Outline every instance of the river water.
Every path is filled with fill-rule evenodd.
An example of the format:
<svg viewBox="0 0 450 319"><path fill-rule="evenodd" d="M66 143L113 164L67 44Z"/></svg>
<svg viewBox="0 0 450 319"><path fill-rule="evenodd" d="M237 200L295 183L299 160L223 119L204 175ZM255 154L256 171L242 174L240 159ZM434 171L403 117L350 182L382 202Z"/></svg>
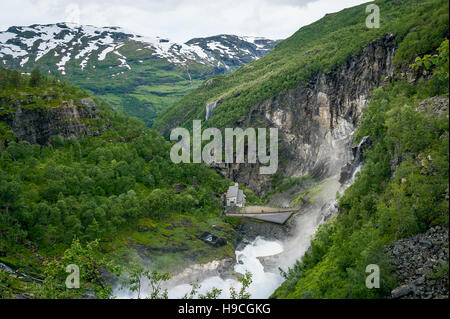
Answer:
<svg viewBox="0 0 450 319"><path fill-rule="evenodd" d="M250 244L246 246L240 251L236 251L236 259L237 263L234 268L235 273L243 274L247 271L251 271L254 284L252 284L249 290L253 298L265 298L270 295L277 286L282 282L282 278L279 274L265 271L263 266L257 257L263 257L278 254L283 251L283 246L281 242L265 240L259 237ZM237 291L240 287L238 281L230 278L224 279L217 275L205 278L199 281L200 286L199 294L204 294L214 288L222 289L221 298L230 298L229 291L231 287L235 287ZM175 286L169 289L169 298L181 298L190 291L191 287L188 283Z"/></svg>
<svg viewBox="0 0 450 319"><path fill-rule="evenodd" d="M234 273L243 274L247 271L251 272L253 281L248 290L252 298L268 298L284 280L280 273L278 266L285 271L294 265L297 260L301 259L310 246L310 241L318 226L337 212L336 192L342 192L349 185L340 185L337 175L323 182L320 192L313 199L313 203L297 216L295 216L293 234L281 241L258 237L242 249L236 251L236 263L234 267ZM230 298L229 290L233 286L236 290L240 290L240 284L235 278L222 278L218 275L204 277L201 273L208 269L198 270L200 288L198 293L203 294L215 287L222 290L221 298ZM187 282L169 287L169 298L181 298L190 291L191 287ZM217 267L212 262L210 268ZM260 257L265 257L263 262ZM192 278L192 272L189 277Z"/></svg>
<svg viewBox="0 0 450 319"><path fill-rule="evenodd" d="M281 285L284 280L280 273L279 268L285 271L294 265L296 261L301 259L310 246L310 242L319 225L333 216L337 211L337 193L342 193L353 182L354 177L361 167L359 167L354 171L352 179L344 185L339 184L339 175L327 179L321 184L320 191L311 199L312 203L296 216L294 216L291 234L282 240L275 240L261 236L249 243L242 249L235 252L236 262L229 266L235 274L244 274L248 271L252 273L252 283L248 290L252 298L264 299L270 297L277 287ZM200 286L197 294L202 295L214 288L222 290L220 297L226 299L230 297L230 288L234 287L238 292L241 286L235 277L227 276L223 278L218 270L222 266L219 260L202 265L194 265L172 278L167 286L169 298L181 298L191 291L191 283L196 280ZM136 295L128 291L116 290L114 295L118 298L136 298ZM145 294L140 296L146 298Z"/></svg>

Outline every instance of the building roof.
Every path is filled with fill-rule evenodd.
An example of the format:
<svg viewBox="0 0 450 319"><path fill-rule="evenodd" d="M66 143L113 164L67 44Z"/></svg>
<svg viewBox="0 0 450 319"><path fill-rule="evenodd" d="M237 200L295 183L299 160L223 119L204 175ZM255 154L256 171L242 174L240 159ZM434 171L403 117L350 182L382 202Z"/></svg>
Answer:
<svg viewBox="0 0 450 319"><path fill-rule="evenodd" d="M245 195L242 190L238 190L237 199L237 201L238 203L243 202L243 201L245 197Z"/></svg>
<svg viewBox="0 0 450 319"><path fill-rule="evenodd" d="M235 185L229 187L229 188L226 195L227 198L238 197L238 192L239 190L237 182Z"/></svg>

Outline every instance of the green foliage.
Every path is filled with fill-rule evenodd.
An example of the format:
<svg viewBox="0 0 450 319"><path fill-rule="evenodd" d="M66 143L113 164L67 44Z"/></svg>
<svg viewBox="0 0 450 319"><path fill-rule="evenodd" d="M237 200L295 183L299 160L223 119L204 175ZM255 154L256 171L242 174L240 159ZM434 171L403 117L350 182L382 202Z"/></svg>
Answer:
<svg viewBox="0 0 450 319"><path fill-rule="evenodd" d="M103 101L98 101L100 123L92 123L104 127L108 122L108 129L100 136L64 141L57 137L53 139L53 146L32 145L25 141L17 141L5 122L0 121L4 146L0 151L0 209L5 213L0 215L0 225L6 225L9 229L1 235L12 241L12 224L21 230L24 238L45 245L52 245L58 242L69 243L76 237L82 240L111 239L122 226L136 223L139 217L150 217L160 221L174 214L207 214L220 212L221 204L218 195L226 190L229 182L213 171L200 164L173 164L169 157L171 145L154 131L146 129L142 122L114 112ZM32 93L36 96L35 100L49 100L43 97L49 91L55 92L55 99L76 99L86 96L85 92L48 78L43 78L38 91L25 85L27 76L20 76L22 85L12 89L3 90L1 94L5 100L13 100L23 92ZM3 79L10 79L15 72L3 70ZM185 187L183 192L175 192L175 184Z"/></svg>
<svg viewBox="0 0 450 319"><path fill-rule="evenodd" d="M242 188L244 193L246 197L246 204L247 206L254 205L263 205L265 202L250 189L240 185L239 187Z"/></svg>
<svg viewBox="0 0 450 319"><path fill-rule="evenodd" d="M8 274L5 270L1 269L0 270L0 299L8 299L13 298L14 294L13 290L14 282L14 278Z"/></svg>
<svg viewBox="0 0 450 319"><path fill-rule="evenodd" d="M200 294L199 299L218 299L218 298L222 292L221 290L216 288L213 288L209 291L205 293L207 294L203 295L201 295Z"/></svg>
<svg viewBox="0 0 450 319"><path fill-rule="evenodd" d="M287 281L273 294L277 298L380 298L388 295L395 286L395 279L392 275L389 261L384 253L384 246L395 240L425 231L431 226L443 225L448 228L449 218L449 202L446 196L448 192L449 134L448 110L442 111L434 108L418 107L418 102L429 96L430 92L441 94L448 93L448 68L446 76L442 74L443 70L440 66L448 63L448 56L442 55L432 61L436 66L433 77L429 81L413 84L403 81L393 82L386 87L374 90L369 105L364 114L356 136L356 142L368 134L373 142L373 146L364 153L366 164L352 186L347 189L339 201L339 216L320 226L312 241L310 249L300 262L286 272L281 272ZM381 289L369 289L365 287L365 267L370 264L376 264L381 268ZM437 268L436 275L444 277L446 273ZM446 79L446 85L441 85L437 80Z"/></svg>
<svg viewBox="0 0 450 319"><path fill-rule="evenodd" d="M148 294L148 299L168 299L168 293L167 289L162 290L161 286L164 282L170 280L170 274L166 273L160 273L155 270L151 271L147 270L142 266L136 263L132 263L127 269L128 275L127 279L122 282L122 289L127 288L133 292L137 292L137 298L140 299L143 281L144 279L148 279L150 291L146 294Z"/></svg>
<svg viewBox="0 0 450 319"><path fill-rule="evenodd" d="M435 280L444 280L447 282L448 282L449 276L449 263L447 262L442 261L441 260L440 265L436 266L435 267L429 274L427 274L428 277Z"/></svg>
<svg viewBox="0 0 450 319"><path fill-rule="evenodd" d="M422 57L417 57L414 64L410 65L412 69L418 70L422 67L425 67L427 70L434 69L434 74L435 76L433 80L437 83L433 86L437 86L442 89L448 88L448 84L449 78L448 79L449 59L449 43L448 38L441 43L439 48L437 49L438 53L433 55L427 54Z"/></svg>
<svg viewBox="0 0 450 319"><path fill-rule="evenodd" d="M238 278L238 282L242 285L238 292L234 287L230 287L230 298L233 299L249 299L251 296L249 292L247 292L247 290L251 284L252 282L252 275L251 273L247 271L244 275Z"/></svg>
<svg viewBox="0 0 450 319"><path fill-rule="evenodd" d="M36 287L35 295L37 298L54 299L80 298L85 297L93 292L97 298L110 298L112 290L110 286L105 283L101 275L100 271L108 271L118 275L120 272L120 268L113 266L112 262L99 254L98 249L98 241L94 241L83 245L78 240L74 240L71 246L66 250L61 258L54 258L45 262L44 271L43 273L45 278L42 283ZM67 276L69 275L66 271L66 267L71 264L79 266L80 284L80 288L67 288L65 284Z"/></svg>
<svg viewBox="0 0 450 319"><path fill-rule="evenodd" d="M382 37L389 33L395 34L398 47L395 54L394 61L397 67L410 62L418 55L422 55L438 47L444 36L448 34L448 0L420 0L403 1L379 0L374 3L380 7L381 20L379 29L368 29L365 24L366 17L365 4L346 9L336 13L328 14L320 20L302 28L289 38L279 43L275 49L264 57L240 68L231 74L215 76L213 84L201 86L186 96L175 105L161 112L153 127L167 136L170 129L177 126L190 128L193 119L205 119L205 104L219 100L221 101L208 121L202 126L219 127L227 127L243 116L247 115L250 108L258 103L305 83L310 77L318 72L338 71L338 67L349 57L359 53L369 42Z"/></svg>
<svg viewBox="0 0 450 319"><path fill-rule="evenodd" d="M42 77L39 71L40 70L34 69L31 73L31 74L29 82L30 86L35 87L39 86L40 82Z"/></svg>
<svg viewBox="0 0 450 319"><path fill-rule="evenodd" d="M0 88L3 90L10 87L14 88L20 86L22 83L22 78L20 74L21 73L16 70L6 70L2 68L4 67L0 67Z"/></svg>
<svg viewBox="0 0 450 319"><path fill-rule="evenodd" d="M293 178L289 176L283 176L279 174L273 174L271 177L272 191L271 191L264 195L263 200L267 201L273 194L284 192L290 189L295 186L301 186L307 182L312 180L312 177L309 175Z"/></svg>
<svg viewBox="0 0 450 319"><path fill-rule="evenodd" d="M19 141L6 120L17 106L9 102L26 97L24 107L38 108L40 112L50 112L62 102L72 100L76 106L79 99L90 96L86 92L56 79L43 77L36 88L29 85L29 76L18 74L14 71L0 69L0 124L0 245L8 247L8 260L20 257L24 243L38 244L40 254L50 257L63 252L78 237L81 245L100 238L103 252L123 251L124 247L136 242L160 246L180 248L188 254L194 251L199 254L199 261L209 261L215 256L231 256L233 252L231 244L212 250L197 237L212 224L223 226L220 236L229 237L230 226L222 218L220 195L225 192L230 182L214 171L200 164L173 164L169 158L171 144L164 140L157 132L147 129L143 122L115 112L103 101L96 98L98 120L86 123L102 134L95 136L88 136L80 140L54 137L48 145L31 144L25 141ZM61 278L62 261L57 260L52 262L58 272L52 272L49 265L43 272L48 279L36 296L53 298L70 297L80 297L82 293L62 289L58 286ZM173 252L162 256L155 256L155 267L181 266L184 261ZM147 220L146 225L153 225L155 232L138 232L141 220ZM38 272L42 267L37 261L32 267ZM18 266L28 263L27 257L18 262ZM166 229L170 222L176 225L172 230ZM6 287L5 294L12 291L10 287Z"/></svg>

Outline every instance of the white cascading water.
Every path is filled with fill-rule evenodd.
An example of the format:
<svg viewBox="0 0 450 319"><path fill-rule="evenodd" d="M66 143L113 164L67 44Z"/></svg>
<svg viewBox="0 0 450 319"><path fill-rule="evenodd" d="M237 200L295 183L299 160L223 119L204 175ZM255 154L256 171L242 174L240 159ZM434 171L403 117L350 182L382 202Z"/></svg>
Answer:
<svg viewBox="0 0 450 319"><path fill-rule="evenodd" d="M284 280L280 273L278 268L287 270L300 260L309 248L311 239L320 224L332 217L337 211L337 203L336 194L344 192L346 188L352 184L356 175L362 168L362 163L354 163L356 167L353 172L353 176L344 184L339 184L339 174L324 180L319 194L315 195L312 203L297 216L295 216L293 234L282 241L265 239L262 237L258 237L242 249L236 251L236 263L234 267L234 272L239 274L252 273L252 283L248 290L252 298L261 299L270 297L275 290ZM222 278L217 270L220 266L220 261L216 261L203 265L193 265L171 280L167 286L169 298L181 298L191 291L191 282L198 280L199 288L198 295L203 295L215 288L220 289L223 293L218 297L226 299L230 297L230 288L234 287L238 292L241 286L235 278ZM136 294L116 290L115 297L120 298L136 298ZM270 266L265 266L260 259L261 257L270 258ZM342 145L350 145L342 142ZM362 143L358 147L358 152Z"/></svg>
<svg viewBox="0 0 450 319"><path fill-rule="evenodd" d="M316 196L312 205L298 216L295 219L295 228L294 235L281 241L271 240L267 240L261 237L257 237L254 241L247 245L241 250L236 251L236 264L233 271L242 275L247 271L251 272L253 281L248 290L252 298L258 299L263 298L268 298L274 291L284 280L278 269L279 267L285 270L294 265L297 260L301 259L310 246L310 241L318 226L331 216L337 211L337 207L336 192L342 192L350 183L341 186L338 180L339 176L335 176L326 180L319 195ZM221 298L229 298L229 291L232 286L237 290L240 289L240 283L234 279L223 279L218 275L202 278L198 283L202 286L199 290L199 294L204 294L214 288L222 289ZM173 286L169 288L169 298L182 298L186 293L190 292L191 286L187 283ZM268 257L271 256L271 264L278 266L276 267L265 267L258 257Z"/></svg>
<svg viewBox="0 0 450 319"><path fill-rule="evenodd" d="M254 284L251 285L249 292L253 298L265 298L270 295L277 286L281 283L282 279L280 275L276 273L266 272L263 266L257 257L264 257L279 254L284 250L281 242L265 240L258 236L251 244L246 246L240 251L236 251L236 259L237 263L234 268L235 273L243 274L247 271L251 272ZM222 289L221 298L230 298L229 291L231 287L240 288L236 279L223 279L219 276L213 276L204 279L199 282L201 286L198 294L204 294L214 288ZM181 284L169 289L169 298L182 298L186 293L190 292L191 288L190 284Z"/></svg>
<svg viewBox="0 0 450 319"><path fill-rule="evenodd" d="M339 184L339 175L330 178L325 181L319 194L314 197L314 202L303 212L295 217L294 235L286 238L282 241L265 239L258 237L242 249L236 251L236 263L234 267L234 273L243 274L248 271L252 273L252 283L248 290L252 299L267 299L284 280L279 271L278 266L285 271L294 265L297 260L301 259L310 246L311 238L318 226L337 212L337 201L336 196L337 192L342 193L354 180L356 173L360 171L361 166L357 166L350 181L343 185ZM230 288L240 289L240 283L234 278L222 278L216 271L220 264L219 260L205 265L196 265L187 269L171 280L168 286L168 292L169 298L181 298L191 291L190 283L198 279L199 288L198 294L203 295L215 288L222 290L220 297L226 299L230 297ZM114 295L118 298L137 298L136 294L128 291L116 290ZM271 257L270 264L276 265L276 267L265 267L259 257ZM146 297L144 293L141 297Z"/></svg>

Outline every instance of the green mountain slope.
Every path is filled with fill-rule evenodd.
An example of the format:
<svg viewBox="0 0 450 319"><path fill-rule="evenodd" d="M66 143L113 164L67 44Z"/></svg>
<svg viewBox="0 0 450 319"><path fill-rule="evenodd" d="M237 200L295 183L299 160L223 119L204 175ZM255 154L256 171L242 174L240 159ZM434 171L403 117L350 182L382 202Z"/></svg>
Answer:
<svg viewBox="0 0 450 319"><path fill-rule="evenodd" d="M206 111L205 106L210 102L219 101L210 119L206 121L205 126L222 127L230 125L247 114L251 106L298 86L320 70L325 72L341 64L350 56L358 53L368 43L389 33L396 34L397 49L394 62L397 67L412 60L416 55L423 54L439 46L444 36L448 35L448 2L443 0L397 1L380 0L373 2L380 7L381 25L380 29L368 29L365 24L366 16L365 5L349 8L333 14L329 14L320 20L302 28L289 38L283 41L268 55L241 68L232 74L215 77L187 96L174 106L163 111L155 122L154 127L166 136L172 127L192 125L192 119L205 120Z"/></svg>
<svg viewBox="0 0 450 319"><path fill-rule="evenodd" d="M126 31L117 27L99 27L66 23L17 27L11 27L6 31L0 33L0 60L4 67L18 69L29 72L36 67L45 74L59 75L105 99L115 108L140 119L150 126L159 111L173 104L211 75L229 73L237 68L266 54L276 45L278 41L252 37L241 37L233 35L220 35L212 37L192 39L186 43L176 43L167 39L158 37L143 37Z"/></svg>
<svg viewBox="0 0 450 319"><path fill-rule="evenodd" d="M44 78L34 71L31 76L22 76L16 71L0 69L0 263L15 269L25 269L39 277L45 260L63 252L75 237L83 242L99 239L103 252L121 261L150 260L156 268L170 270L190 262L206 262L213 259L233 256L232 228L222 217L220 196L231 183L215 172L199 164L177 165L172 163L169 157L171 144L165 141L157 132L147 129L143 122L114 112L101 100L92 100L87 92L51 78ZM203 232L212 230L211 225L216 225L215 234L229 241L220 247L213 248L199 239ZM0 282L0 294L6 291L14 294L29 290L25 287L5 286Z"/></svg>
<svg viewBox="0 0 450 319"><path fill-rule="evenodd" d="M334 13L301 29L266 56L242 67L231 74L216 76L204 82L174 105L163 110L153 126L166 136L174 126L190 127L194 118L203 120L203 126L231 126L244 117L246 125L256 127L267 114L263 108L255 117L247 117L253 106L263 101L273 102L275 111L295 109L288 121L278 117L281 128L289 126L290 140L281 141L280 169L286 161L303 164L296 152L289 155L290 147L300 151L311 163L265 180L280 190L290 181L301 180L302 173L311 171L314 179L327 178L326 161L316 163L314 157L336 151L320 141L327 133L337 133L331 141L357 142L368 136L372 144L363 154L365 164L352 186L339 196L339 213L319 228L302 260L284 274L286 280L272 295L276 298L386 298L397 283L384 247L397 239L424 232L437 224L448 228L449 194L448 39L448 1L438 0L380 1L374 1L381 9L381 29L367 29L365 4ZM123 262L149 260L155 268L168 270L173 265L181 267L187 262L202 262L232 256L234 232L230 221L220 214L220 196L231 182L200 164L173 165L168 157L171 144L138 120L113 112L106 103L90 97L90 93L52 78L43 78L35 71L30 76L14 71L0 70L0 296L20 296L21 292L34 292L34 285L20 281L9 273L7 266L41 278L46 261L64 251L75 237L84 242L99 238L102 253ZM348 107L341 101L320 105L315 108L297 96L285 94L288 90L309 84L308 80L320 71L327 72L333 91L343 91L343 86L371 81L371 77L358 76L358 72L371 72L371 68L388 66L392 56L394 72L377 73L377 82L355 98L370 98L367 108L364 102ZM137 105L135 100L125 101L116 92L145 77L144 69L138 69L139 58L122 61L115 56L116 67L125 70L125 64L141 72L133 79L112 72L125 82L111 83L111 90L95 92L118 104ZM368 289L365 284L368 264L377 264L381 270L381 289ZM363 116L343 116L335 132L327 113L338 110L363 112ZM206 231L210 231L226 240L226 244L213 249L198 238ZM266 191L245 168L232 172L233 178L243 178L252 188ZM177 72L164 61L150 73L162 71L161 78L177 78ZM444 268L432 272L426 280L449 280ZM355 76L345 76L333 87L333 76L343 70ZM217 102L210 118L206 119L206 104ZM323 93L316 86L314 94L325 98L343 96ZM98 80L88 76L86 80L93 93ZM346 162L345 154L333 154L331 160ZM214 50L197 38L191 44ZM152 98L171 89L164 84ZM207 66L195 64L198 72L209 72ZM368 44L371 55L360 54ZM121 47L119 53L125 56L125 47ZM80 78L87 74L74 71ZM73 61L79 69L81 60ZM376 59L377 54L384 55L384 59ZM312 107L305 111L303 104Z"/></svg>
<svg viewBox="0 0 450 319"><path fill-rule="evenodd" d="M390 261L385 252L385 246L396 240L419 233L423 233L431 227L438 225L449 229L449 109L448 96L449 74L448 39L440 48L440 58L432 58L436 62L434 75L430 80L413 84L403 80L392 83L386 87L375 90L357 134L356 140L369 135L373 140L373 145L365 152L366 164L353 185L347 190L339 201L339 215L320 227L313 240L309 251L285 276L286 280L273 296L277 298L371 298L390 297L391 290L396 287L396 279ZM429 285L437 281L448 290L448 242L446 255L440 255L443 272L433 268L423 277ZM380 289L368 289L365 284L367 275L366 267L372 264L378 265L380 270ZM434 63L427 59L426 65L430 66ZM414 252L414 247L408 248Z"/></svg>
<svg viewBox="0 0 450 319"><path fill-rule="evenodd" d="M437 0L407 1L391 1L381 0L373 2L380 7L381 25L380 29L368 29L365 25L365 4L327 15L313 24L302 28L291 37L281 43L268 55L239 69L234 74L213 77L172 107L162 112L153 126L167 137L171 128L178 126L191 127L193 119L202 119L204 127L232 127L239 124L257 128L262 115L271 116L271 110L284 110L279 101L286 102L287 111L297 101L305 101L287 91L312 84L308 80L320 71L332 75L351 68L351 57L361 53L363 48L372 41L385 38L386 34L395 34L395 53L393 57L393 76L387 76L383 87L373 91L355 138L354 143L369 135L373 145L365 154L366 165L353 185L339 199L339 214L320 228L312 242L311 248L301 261L285 274L286 282L273 294L274 298L373 298L388 297L392 289L396 287L396 278L384 250L386 246L395 240L426 231L432 226L441 225L448 228L448 94L448 42L443 42L448 36L448 1ZM381 270L381 289L368 289L365 284L366 268L370 264L377 264ZM299 106L298 118L281 119L277 124L280 128L307 125L311 123L310 115ZM210 118L206 119L206 104L217 102ZM413 69L409 68L416 58L431 53ZM339 108L346 101L337 101L332 105L326 105L326 109ZM282 147L286 152L299 145L286 143ZM345 90L340 85L352 85L351 81L336 83L336 89ZM361 70L370 73L375 64ZM250 174L241 174L248 182ZM447 272L441 280L449 277ZM298 156L291 161L300 161Z"/></svg>

